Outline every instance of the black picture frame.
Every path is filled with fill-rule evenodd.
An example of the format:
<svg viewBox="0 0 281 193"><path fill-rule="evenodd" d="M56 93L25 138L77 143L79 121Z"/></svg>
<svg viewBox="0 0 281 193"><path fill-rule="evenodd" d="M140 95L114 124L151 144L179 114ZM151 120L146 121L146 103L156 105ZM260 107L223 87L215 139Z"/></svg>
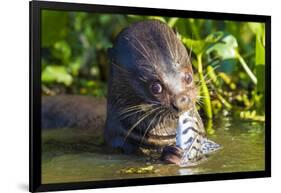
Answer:
<svg viewBox="0 0 281 193"><path fill-rule="evenodd" d="M29 99L30 109L30 139L29 152L30 156L29 167L29 171L30 175L29 180L29 192L68 190L98 188L118 187L144 185L175 183L206 181L220 180L271 177L271 17L263 15L255 15L241 14L208 12L164 9L115 6L99 5L74 3L51 2L43 1L29 1L30 21L30 95ZM265 171L240 172L230 173L206 174L183 176L156 177L133 179L97 181L48 184L41 184L41 92L41 38L40 34L41 30L41 15L40 13L42 9L57 10L108 13L120 13L144 15L187 17L221 20L246 21L259 22L265 23L266 31L266 47L265 94L265 124L266 128L265 133Z"/></svg>

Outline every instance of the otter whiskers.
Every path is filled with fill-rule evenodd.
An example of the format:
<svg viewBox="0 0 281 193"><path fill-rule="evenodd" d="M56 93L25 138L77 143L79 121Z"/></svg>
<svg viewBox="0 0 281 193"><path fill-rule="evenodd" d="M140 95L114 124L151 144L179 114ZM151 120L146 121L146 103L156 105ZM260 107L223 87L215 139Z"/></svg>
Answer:
<svg viewBox="0 0 281 193"><path fill-rule="evenodd" d="M154 112L157 110L158 110L162 107L158 107L151 109L144 113L139 119L127 132L126 136L125 136L123 144L124 142L125 144L125 142L129 136L136 126L140 124L143 120L149 116Z"/></svg>
<svg viewBox="0 0 281 193"><path fill-rule="evenodd" d="M206 79L209 75L210 77L210 73L215 71L219 66L218 64L217 66L216 66L211 70L213 71L210 71L205 74L204 73L203 79L197 82L196 85L197 86L201 86L201 85L204 80L206 84L210 83L212 79L211 78L207 79Z"/></svg>
<svg viewBox="0 0 281 193"><path fill-rule="evenodd" d="M133 111L133 113L137 111L139 112L144 111L146 111L150 109L154 106L156 105L154 104L141 104L139 105L135 105L125 108L121 111L120 116L122 116L128 113L132 113Z"/></svg>
<svg viewBox="0 0 281 193"><path fill-rule="evenodd" d="M146 135L152 124L155 120L156 117L160 114L165 111L165 109L161 109L158 113L157 112L151 120L149 124L146 128L141 140L140 144L141 146Z"/></svg>
<svg viewBox="0 0 281 193"><path fill-rule="evenodd" d="M196 104L200 105L198 106L203 106L204 104L204 99L207 97L198 95L196 98Z"/></svg>

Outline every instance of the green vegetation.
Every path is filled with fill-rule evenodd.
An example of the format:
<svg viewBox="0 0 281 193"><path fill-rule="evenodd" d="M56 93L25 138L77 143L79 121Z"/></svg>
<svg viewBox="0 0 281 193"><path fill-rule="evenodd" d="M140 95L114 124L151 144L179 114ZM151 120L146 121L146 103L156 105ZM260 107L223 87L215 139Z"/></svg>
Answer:
<svg viewBox="0 0 281 193"><path fill-rule="evenodd" d="M143 174L152 173L156 173L156 171L153 165L151 165L149 166L137 168L133 168L133 167L120 170L120 173L127 174Z"/></svg>
<svg viewBox="0 0 281 193"><path fill-rule="evenodd" d="M198 108L210 119L222 113L226 114L230 112L234 115L245 120L264 121L264 82L265 60L265 33L264 24L260 23L225 21L194 19L158 17L147 16L98 14L77 12L71 12L43 11L42 18L42 92L46 95L53 95L65 93L72 94L79 94L97 96L107 96L106 92L108 76L109 63L107 59L107 49L111 47L117 34L124 28L134 22L146 19L159 19L178 31L178 36L192 55L192 61L195 73L195 78L200 88L200 99Z"/></svg>

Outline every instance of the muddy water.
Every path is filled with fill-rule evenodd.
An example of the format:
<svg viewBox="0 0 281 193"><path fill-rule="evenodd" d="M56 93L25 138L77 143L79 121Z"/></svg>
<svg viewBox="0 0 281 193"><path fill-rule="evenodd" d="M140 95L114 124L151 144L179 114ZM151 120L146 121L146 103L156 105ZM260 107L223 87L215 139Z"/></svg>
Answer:
<svg viewBox="0 0 281 193"><path fill-rule="evenodd" d="M42 179L42 184L50 183L73 182L118 179L135 178L139 178L155 176L164 176L185 175L228 172L253 171L264 170L264 123L257 123L245 122L228 117L225 117L214 121L212 127L207 128L209 138L222 145L223 149L211 155L196 166L185 168L181 168L174 165L167 165L159 163L150 163L146 157L133 155L125 155L118 153L110 153L104 150L101 139L92 133L80 132L78 136L76 131L65 129L43 131ZM123 169L133 167L135 168L148 166L152 164L155 169L153 173L141 174L129 174L120 171Z"/></svg>

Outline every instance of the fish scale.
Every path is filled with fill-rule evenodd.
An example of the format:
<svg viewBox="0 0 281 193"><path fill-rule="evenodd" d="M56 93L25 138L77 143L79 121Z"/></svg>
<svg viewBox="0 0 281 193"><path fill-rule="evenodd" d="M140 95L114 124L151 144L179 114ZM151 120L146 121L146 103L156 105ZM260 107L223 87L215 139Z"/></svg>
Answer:
<svg viewBox="0 0 281 193"><path fill-rule="evenodd" d="M183 153L181 159L180 166L184 167L185 166L194 165L196 161L200 160L201 159L206 155L218 150L222 147L221 146L213 141L208 139L199 132L200 130L200 125L197 119L193 116L192 117L193 112L191 111L187 111L182 114L179 118L177 127L176 132L176 146L182 149Z"/></svg>

